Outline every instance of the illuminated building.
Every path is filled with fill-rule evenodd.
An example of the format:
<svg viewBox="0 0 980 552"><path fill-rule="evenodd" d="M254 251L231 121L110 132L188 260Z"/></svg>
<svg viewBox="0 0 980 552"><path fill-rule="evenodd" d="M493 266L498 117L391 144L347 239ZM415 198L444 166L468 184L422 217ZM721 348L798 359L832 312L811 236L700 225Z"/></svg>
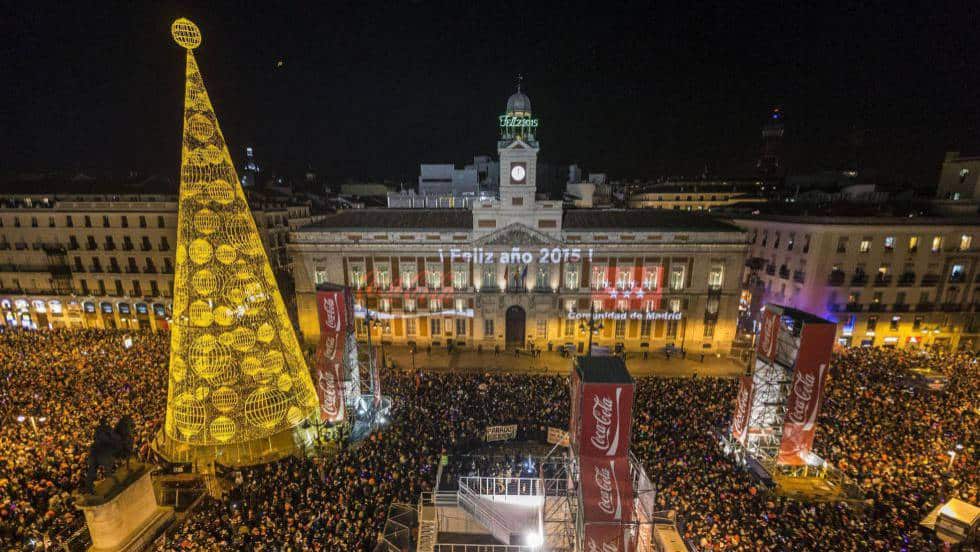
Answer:
<svg viewBox="0 0 980 552"><path fill-rule="evenodd" d="M78 177L4 181L5 194L0 195L0 325L40 328L74 327L166 330L171 317L175 243L177 236L177 198L172 181L152 177L123 182L80 181ZM309 203L250 192L249 203L274 270L278 274L291 270L285 248L289 230L315 221Z"/></svg>
<svg viewBox="0 0 980 552"><path fill-rule="evenodd" d="M738 204L761 203L767 201L762 195L764 183L760 180L740 180L713 179L709 180L672 180L664 183L644 187L629 194L627 203L630 208L647 208L689 211L712 211L720 207Z"/></svg>
<svg viewBox="0 0 980 552"><path fill-rule="evenodd" d="M976 214L980 208L980 155L963 155L959 152L947 152L942 165L937 188L936 198L938 205L948 212L959 214Z"/></svg>
<svg viewBox="0 0 980 552"><path fill-rule="evenodd" d="M300 326L305 342L316 343L319 333L315 304L315 284L326 282L350 285L360 305L381 313L372 338L386 343L490 350L534 347L544 350L567 346L583 351L588 339L581 322L594 307L603 323L595 345L636 351L661 351L668 345L699 353L727 352L734 337L747 235L735 226L709 217L671 211L591 209L563 209L562 202L536 200L537 156L540 144L529 98L519 90L509 98L505 113L498 118L499 196L475 201L465 209L355 209L342 212L291 233L289 248L293 261ZM364 325L358 326L361 337L366 337Z"/></svg>
<svg viewBox="0 0 980 552"><path fill-rule="evenodd" d="M760 156L756 165L757 172L763 179L772 179L781 175L781 153L784 130L783 114L779 107L773 107L762 129L762 144Z"/></svg>
<svg viewBox="0 0 980 552"><path fill-rule="evenodd" d="M246 153L246 159L241 178L241 185L245 188L256 187L258 175L261 171L261 170L254 158L254 152L252 146L245 147Z"/></svg>
<svg viewBox="0 0 980 552"><path fill-rule="evenodd" d="M746 276L756 317L761 304L773 303L794 307L837 322L837 343L842 346L920 347L933 345L954 349L976 350L978 342L980 295L980 250L978 246L980 218L764 216L739 218L734 221L749 232L750 246Z"/></svg>
<svg viewBox="0 0 980 552"><path fill-rule="evenodd" d="M192 22L180 18L172 26L173 39L186 50L186 80L174 284L173 318L165 426L155 446L167 459L185 461L211 457L227 466L264 462L294 451L294 429L316 413L317 398L303 355L289 319L274 276L192 52L201 42L200 32Z"/></svg>

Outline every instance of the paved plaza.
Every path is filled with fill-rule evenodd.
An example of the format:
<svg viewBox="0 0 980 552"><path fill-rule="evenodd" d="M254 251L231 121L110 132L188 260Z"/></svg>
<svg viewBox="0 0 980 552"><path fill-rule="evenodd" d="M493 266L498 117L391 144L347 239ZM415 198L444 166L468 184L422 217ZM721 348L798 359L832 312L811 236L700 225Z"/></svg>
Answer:
<svg viewBox="0 0 980 552"><path fill-rule="evenodd" d="M541 351L537 357L522 353L516 355L513 351L495 353L491 351L458 351L450 353L442 349L427 352L420 348L414 355L414 368L436 372L467 372L480 373L487 372L568 374L571 367L572 357L563 357L557 352ZM630 353L625 360L630 371L635 376L685 377L690 376L734 377L743 373L743 366L726 356L704 355L688 354L686 359L675 353L669 359L662 353L650 353L646 357L641 353ZM408 347L385 346L384 352L389 364L393 363L398 370L413 370L413 355Z"/></svg>

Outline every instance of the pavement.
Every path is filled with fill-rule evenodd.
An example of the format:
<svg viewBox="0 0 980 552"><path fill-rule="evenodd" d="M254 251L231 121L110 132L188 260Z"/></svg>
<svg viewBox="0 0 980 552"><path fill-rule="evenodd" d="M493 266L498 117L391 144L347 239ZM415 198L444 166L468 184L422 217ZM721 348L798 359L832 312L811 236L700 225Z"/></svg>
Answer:
<svg viewBox="0 0 980 552"><path fill-rule="evenodd" d="M572 365L572 358L563 357L557 352L541 351L537 357L525 354L515 355L513 351L496 353L489 351L458 351L451 353L441 349L427 353L423 348L414 354L414 368L426 371L472 373L523 373L568 375ZM686 359L675 353L669 359L661 353L649 353L645 359L643 353L629 353L626 359L627 368L635 376L688 377L695 375L709 377L735 377L744 374L743 366L736 361L726 356L705 355L702 362L700 354L689 354ZM410 347L384 346L384 352L389 364L393 363L398 370L413 370L413 361Z"/></svg>

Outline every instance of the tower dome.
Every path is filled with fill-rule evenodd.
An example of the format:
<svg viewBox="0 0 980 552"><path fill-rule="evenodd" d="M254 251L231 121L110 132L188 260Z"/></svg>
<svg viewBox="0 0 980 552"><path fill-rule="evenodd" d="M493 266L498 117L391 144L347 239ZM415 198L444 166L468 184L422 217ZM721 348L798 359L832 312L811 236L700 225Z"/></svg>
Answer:
<svg viewBox="0 0 980 552"><path fill-rule="evenodd" d="M531 105L529 97L520 90L520 86L518 85L517 91L508 98L507 105L506 114L511 116L524 117L531 117Z"/></svg>

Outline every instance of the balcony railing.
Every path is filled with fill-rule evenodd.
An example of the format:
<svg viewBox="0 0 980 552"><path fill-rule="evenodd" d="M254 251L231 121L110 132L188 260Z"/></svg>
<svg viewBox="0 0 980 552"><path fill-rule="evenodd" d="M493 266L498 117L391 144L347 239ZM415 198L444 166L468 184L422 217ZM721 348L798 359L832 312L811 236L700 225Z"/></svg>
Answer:
<svg viewBox="0 0 980 552"><path fill-rule="evenodd" d="M929 274L922 277L921 283L920 285L924 287L927 286L934 286L939 283L940 277L937 275L933 275Z"/></svg>
<svg viewBox="0 0 980 552"><path fill-rule="evenodd" d="M931 303L918 303L915 307L915 312L930 312L934 310L934 305Z"/></svg>
<svg viewBox="0 0 980 552"><path fill-rule="evenodd" d="M765 269L766 274L769 275L775 275L776 268L775 265L767 265Z"/></svg>
<svg viewBox="0 0 980 552"><path fill-rule="evenodd" d="M805 282L805 272L801 271L794 271L793 274L793 281L801 284Z"/></svg>
<svg viewBox="0 0 980 552"><path fill-rule="evenodd" d="M892 305L892 312L908 312L910 309L910 305L902 303L896 303Z"/></svg>
<svg viewBox="0 0 980 552"><path fill-rule="evenodd" d="M845 311L848 312L861 312L863 309L863 305L858 304L854 303L848 303L845 307Z"/></svg>
<svg viewBox="0 0 980 552"><path fill-rule="evenodd" d="M840 286L844 283L846 276L844 272L840 271L833 271L828 278L828 285L833 286Z"/></svg>
<svg viewBox="0 0 980 552"><path fill-rule="evenodd" d="M959 312L963 310L963 305L956 303L944 303L940 309L944 312Z"/></svg>
<svg viewBox="0 0 980 552"><path fill-rule="evenodd" d="M892 279L892 275L887 275L877 274L874 281L874 286L879 287L890 286Z"/></svg>
<svg viewBox="0 0 980 552"><path fill-rule="evenodd" d="M783 279L789 279L790 275L790 271L789 268L784 265L779 268L779 277Z"/></svg>
<svg viewBox="0 0 980 552"><path fill-rule="evenodd" d="M905 272L899 276L898 281L898 285L905 286L914 285L916 278L915 272Z"/></svg>
<svg viewBox="0 0 980 552"><path fill-rule="evenodd" d="M852 276L851 285L863 285L867 284L868 280L868 275L865 273L857 273Z"/></svg>
<svg viewBox="0 0 980 552"><path fill-rule="evenodd" d="M884 312L886 309L886 305L882 303L873 303L868 306L868 312Z"/></svg>
<svg viewBox="0 0 980 552"><path fill-rule="evenodd" d="M949 283L964 283L966 280L966 275L962 273L955 274L951 274L949 278Z"/></svg>

